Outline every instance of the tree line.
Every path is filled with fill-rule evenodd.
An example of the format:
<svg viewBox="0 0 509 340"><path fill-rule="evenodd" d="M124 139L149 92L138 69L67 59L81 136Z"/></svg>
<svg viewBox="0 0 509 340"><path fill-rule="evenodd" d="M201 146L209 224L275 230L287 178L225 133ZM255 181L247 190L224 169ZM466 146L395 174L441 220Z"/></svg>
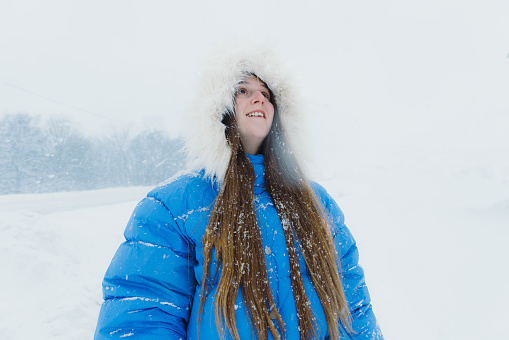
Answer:
<svg viewBox="0 0 509 340"><path fill-rule="evenodd" d="M180 151L183 144L182 139L172 139L161 130L145 130L133 136L128 130L116 130L107 136L87 137L78 130L68 119L52 119L43 121L40 117L21 113L3 116L0 120L0 194L37 193L96 189L110 187L145 185L154 185L170 177L184 167L184 155Z"/></svg>

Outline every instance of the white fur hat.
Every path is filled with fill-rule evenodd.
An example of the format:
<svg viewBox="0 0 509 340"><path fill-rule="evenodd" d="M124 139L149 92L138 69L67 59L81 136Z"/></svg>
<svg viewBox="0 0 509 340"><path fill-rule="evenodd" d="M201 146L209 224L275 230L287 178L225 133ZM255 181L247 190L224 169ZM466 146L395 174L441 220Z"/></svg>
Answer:
<svg viewBox="0 0 509 340"><path fill-rule="evenodd" d="M228 111L234 112L234 96L237 86L243 81L247 74L255 74L269 87L275 98L282 125L288 140L289 146L294 153L297 149L295 147L304 110L301 97L296 89L296 84L285 63L273 54L272 50L264 45L257 45L240 43L220 48L206 60L205 68L197 85L189 115L185 149L188 156L188 166L192 169L205 169L205 176L215 177L220 183L224 178L230 158L230 150L225 137L225 126L221 122L224 114Z"/></svg>

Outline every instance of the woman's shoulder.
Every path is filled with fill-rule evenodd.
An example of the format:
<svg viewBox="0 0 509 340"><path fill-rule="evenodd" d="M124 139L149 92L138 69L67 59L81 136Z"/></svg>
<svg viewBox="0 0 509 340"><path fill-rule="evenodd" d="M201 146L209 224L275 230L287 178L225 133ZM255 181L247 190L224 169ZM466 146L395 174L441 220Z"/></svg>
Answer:
<svg viewBox="0 0 509 340"><path fill-rule="evenodd" d="M170 190L198 183L199 182L204 182L208 180L204 175L204 171L194 170L182 170L177 173L171 177L158 184L152 191L159 191Z"/></svg>
<svg viewBox="0 0 509 340"><path fill-rule="evenodd" d="M314 181L309 180L309 183L312 189L317 197L326 208L331 202L332 201L334 201L325 188L320 184Z"/></svg>
<svg viewBox="0 0 509 340"><path fill-rule="evenodd" d="M213 197L217 196L218 190L218 184L212 179L205 176L204 171L194 170L186 170L178 173L172 177L159 184L147 194L147 197L156 199L168 206L175 202L180 203L191 201L201 200L205 197L211 196Z"/></svg>
<svg viewBox="0 0 509 340"><path fill-rule="evenodd" d="M334 199L327 191L323 186L318 183L313 181L309 181L310 185L321 204L328 214L331 219L338 225L344 225L344 215L342 211Z"/></svg>

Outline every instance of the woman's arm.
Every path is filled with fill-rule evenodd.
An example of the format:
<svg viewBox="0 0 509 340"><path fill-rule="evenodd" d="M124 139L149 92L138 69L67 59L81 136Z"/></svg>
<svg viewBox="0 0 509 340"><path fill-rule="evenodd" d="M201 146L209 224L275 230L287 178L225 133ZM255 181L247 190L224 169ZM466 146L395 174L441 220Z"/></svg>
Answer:
<svg viewBox="0 0 509 340"><path fill-rule="evenodd" d="M118 249L106 273L103 283L104 302L101 309L94 339L111 339L122 338L132 335L137 339L185 339L188 320L195 288L194 266L195 262L194 246L188 243L183 233L168 208L160 201L153 197L147 197L140 202L133 213L124 233L126 240Z"/></svg>
<svg viewBox="0 0 509 340"><path fill-rule="evenodd" d="M359 340L363 339L378 340L383 340L383 336L372 309L370 296L365 281L364 272L358 263L359 259L359 254L355 240L349 230L344 223L344 215L334 200L322 189L325 193L322 201L330 215L329 217L332 223L332 228L334 243L340 260L341 270L341 277L344 290L352 318L352 324L355 334L350 334L350 338Z"/></svg>

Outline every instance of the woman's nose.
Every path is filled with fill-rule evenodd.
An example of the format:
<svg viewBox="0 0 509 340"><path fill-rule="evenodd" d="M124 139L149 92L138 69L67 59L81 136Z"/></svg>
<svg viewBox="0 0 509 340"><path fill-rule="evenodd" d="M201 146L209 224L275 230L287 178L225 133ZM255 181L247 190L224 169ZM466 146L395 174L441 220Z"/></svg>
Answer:
<svg viewBox="0 0 509 340"><path fill-rule="evenodd" d="M266 100L266 98L261 91L255 91L252 93L252 97L251 100L252 104L258 103L259 102L264 103Z"/></svg>

